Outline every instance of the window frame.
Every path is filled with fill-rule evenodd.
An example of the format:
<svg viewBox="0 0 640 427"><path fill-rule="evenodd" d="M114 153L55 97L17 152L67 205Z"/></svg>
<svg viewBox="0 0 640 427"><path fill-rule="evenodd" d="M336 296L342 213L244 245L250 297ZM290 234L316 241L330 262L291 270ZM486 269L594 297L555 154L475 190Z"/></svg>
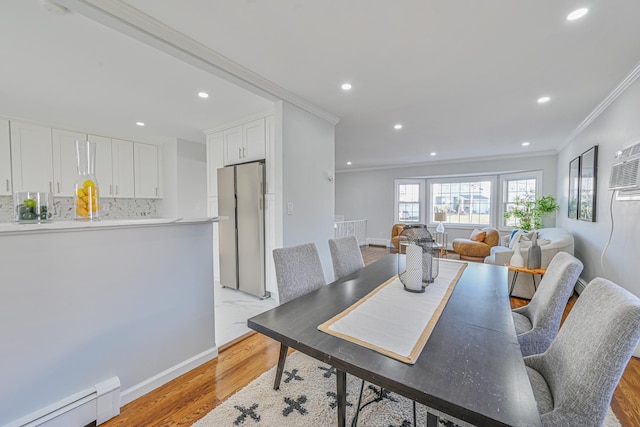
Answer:
<svg viewBox="0 0 640 427"><path fill-rule="evenodd" d="M397 225L398 223L417 224L425 224L426 213L425 209L426 205L425 200L425 179L415 179L401 178L394 180L394 221ZM401 220L399 217L399 202L400 204L399 195L399 185L414 185L419 185L419 216L418 220L413 221Z"/></svg>
<svg viewBox="0 0 640 427"><path fill-rule="evenodd" d="M489 227L495 228L496 208L496 191L499 191L497 175L486 175L481 175L455 176L431 178L427 179L427 207L429 214L428 223L428 227L436 227L439 223L432 220L434 211L434 207L432 199L433 184L454 183L480 181L490 181L492 189L489 199L489 224L466 224L443 222L444 228L465 229L471 229Z"/></svg>
<svg viewBox="0 0 640 427"><path fill-rule="evenodd" d="M506 205L508 198L508 182L513 181L531 179L536 179L536 198L541 197L542 193L543 170L531 170L530 171L526 171L500 175L500 202L498 205L498 216L499 220L497 230L506 231L512 230L516 227L510 225L506 225L506 222L504 216Z"/></svg>

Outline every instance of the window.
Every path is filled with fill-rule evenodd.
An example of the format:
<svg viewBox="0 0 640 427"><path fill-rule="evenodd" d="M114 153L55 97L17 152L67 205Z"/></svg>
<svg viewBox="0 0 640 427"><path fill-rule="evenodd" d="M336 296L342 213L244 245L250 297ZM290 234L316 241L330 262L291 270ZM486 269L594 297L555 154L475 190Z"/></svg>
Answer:
<svg viewBox="0 0 640 427"><path fill-rule="evenodd" d="M424 180L397 179L395 182L396 191L395 192L395 223L420 223L424 221Z"/></svg>
<svg viewBox="0 0 640 427"><path fill-rule="evenodd" d="M484 177L475 179L463 178L457 178L430 180L430 215L429 222L434 223L433 212L447 212L447 219L445 224L458 225L488 226L492 224L492 189L496 180Z"/></svg>
<svg viewBox="0 0 640 427"><path fill-rule="evenodd" d="M501 225L509 227L519 227L518 219L512 218L508 220L504 219L504 213L512 209L516 198L522 198L534 200L539 196L539 185L542 180L542 175L541 171L532 172L519 174L505 175L502 177L503 199L502 208L500 213Z"/></svg>

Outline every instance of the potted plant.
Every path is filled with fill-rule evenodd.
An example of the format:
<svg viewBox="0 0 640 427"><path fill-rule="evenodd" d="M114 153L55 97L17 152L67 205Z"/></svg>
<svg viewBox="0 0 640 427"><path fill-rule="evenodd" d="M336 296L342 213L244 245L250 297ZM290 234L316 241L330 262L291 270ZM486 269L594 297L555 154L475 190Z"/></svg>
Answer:
<svg viewBox="0 0 640 427"><path fill-rule="evenodd" d="M553 196L549 195L535 199L531 193L523 197L517 196L514 200L512 207L504 213L505 220L515 219L520 229L529 231L530 230L539 229L543 227L542 218L548 214L557 211L559 208Z"/></svg>

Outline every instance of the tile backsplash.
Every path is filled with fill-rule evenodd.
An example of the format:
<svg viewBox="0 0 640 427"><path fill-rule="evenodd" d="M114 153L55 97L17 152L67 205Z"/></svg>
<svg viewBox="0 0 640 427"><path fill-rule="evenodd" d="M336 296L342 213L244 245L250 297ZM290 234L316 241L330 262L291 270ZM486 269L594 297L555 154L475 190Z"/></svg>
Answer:
<svg viewBox="0 0 640 427"><path fill-rule="evenodd" d="M101 219L120 219L143 218L152 218L157 217L156 203L157 199L135 199L113 198L101 198L100 203L101 207L100 216ZM74 219L74 199L71 197L56 197L54 201L56 212L53 219L62 220L67 220ZM11 222L14 220L13 203L13 196L0 196L0 222Z"/></svg>

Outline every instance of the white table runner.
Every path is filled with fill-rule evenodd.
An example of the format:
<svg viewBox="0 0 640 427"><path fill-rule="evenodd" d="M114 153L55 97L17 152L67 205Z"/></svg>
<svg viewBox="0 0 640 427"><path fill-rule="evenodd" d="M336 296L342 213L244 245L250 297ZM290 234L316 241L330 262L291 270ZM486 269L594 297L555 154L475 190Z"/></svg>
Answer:
<svg viewBox="0 0 640 427"><path fill-rule="evenodd" d="M467 263L440 259L438 277L426 288L424 293L406 292L397 276L391 278L355 304L318 327L322 331L356 343L407 363L411 364L415 363L435 325Z"/></svg>

